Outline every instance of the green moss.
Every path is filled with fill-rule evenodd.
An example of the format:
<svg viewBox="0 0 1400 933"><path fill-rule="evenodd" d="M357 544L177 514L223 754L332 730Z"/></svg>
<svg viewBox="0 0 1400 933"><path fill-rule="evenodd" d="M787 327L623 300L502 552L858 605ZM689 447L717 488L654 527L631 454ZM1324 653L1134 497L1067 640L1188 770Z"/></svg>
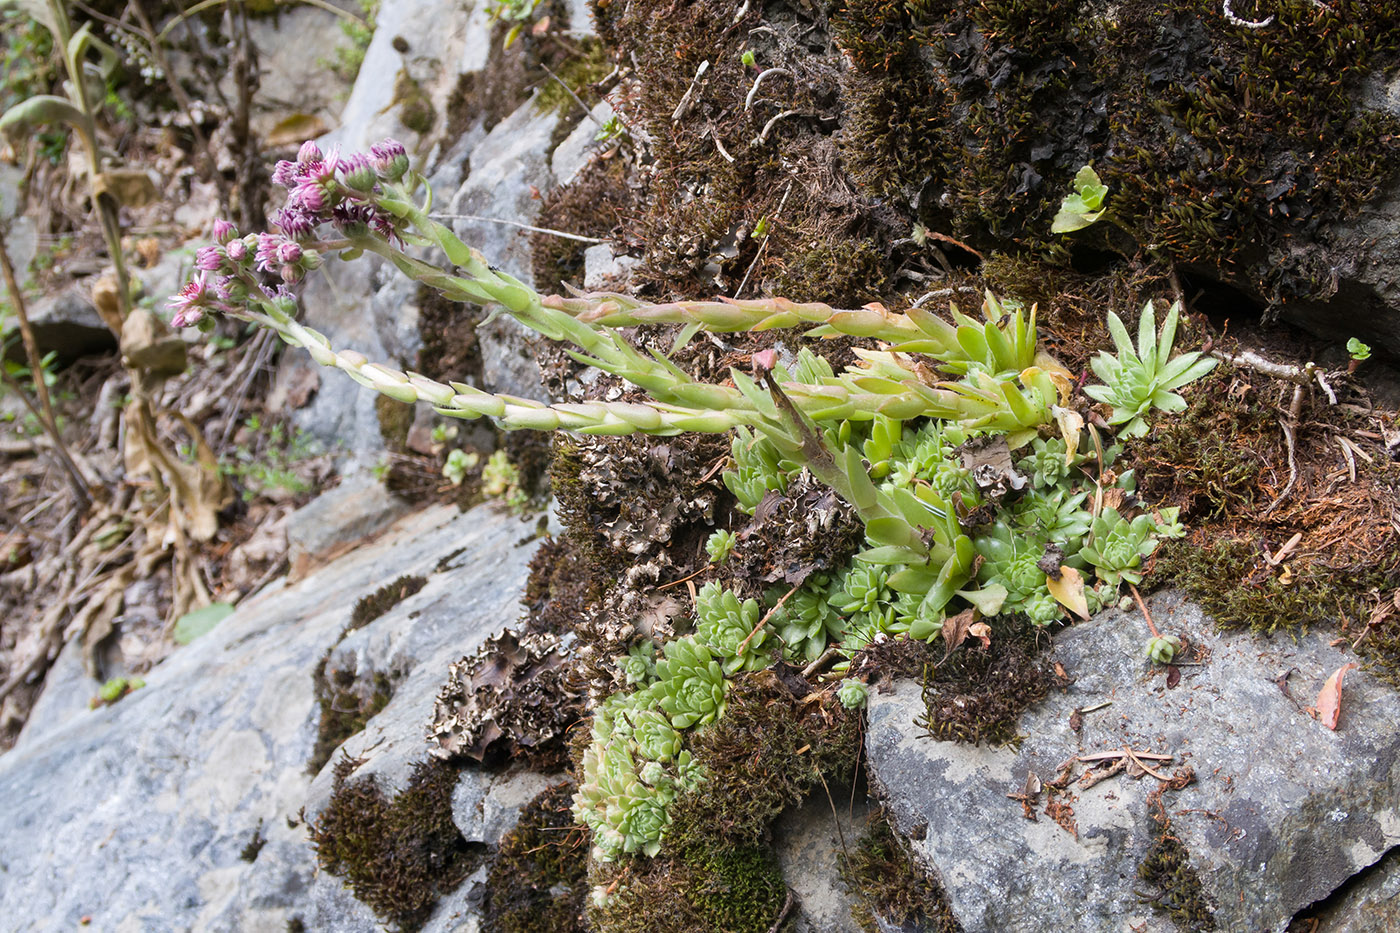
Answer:
<svg viewBox="0 0 1400 933"><path fill-rule="evenodd" d="M688 847L673 856L627 862L628 868L614 875L595 878L599 888L612 889L605 906L591 905L588 914L590 926L599 933L765 933L773 929L787 902L787 889L778 864L766 847L731 846L713 841Z"/></svg>
<svg viewBox="0 0 1400 933"><path fill-rule="evenodd" d="M860 747L860 714L845 710L832 696L819 703L806 703L792 693L771 670L742 675L732 682L723 717L690 737L689 749L710 775L698 793L680 795L671 807L673 825L666 842L681 851L719 844L738 847L759 845L768 839L770 824L786 807L799 803L825 781L829 786L848 786L855 779Z"/></svg>
<svg viewBox="0 0 1400 933"><path fill-rule="evenodd" d="M333 796L316 822L307 826L321 866L350 884L357 899L372 908L378 916L404 930L416 930L427 920L439 897L455 888L482 861L480 847L467 844L452 821L451 801L458 774L450 764L434 759L416 765L405 790L390 799L374 778L351 780L359 761L346 758L336 764Z"/></svg>
<svg viewBox="0 0 1400 933"><path fill-rule="evenodd" d="M1190 862L1189 852L1179 838L1171 833L1170 822L1163 817L1158 823L1152 847L1139 865L1137 872L1139 878L1158 889L1158 893L1147 901L1153 908L1168 914L1179 929L1188 933L1202 933L1216 929L1214 912L1204 894L1200 876Z"/></svg>
<svg viewBox="0 0 1400 933"><path fill-rule="evenodd" d="M552 69L559 80L549 78L541 85L536 102L542 111L553 110L565 117L583 117L575 98L565 90L565 86L587 104L591 104L590 97L596 97L589 89L609 75L613 67L607 49L596 38L590 37L578 42L575 52L561 62L558 67ZM574 119L569 125L577 125Z"/></svg>
<svg viewBox="0 0 1400 933"><path fill-rule="evenodd" d="M375 400L375 406L380 435L386 449L395 453L402 453L406 450L408 435L413 423L415 410L413 405L407 404L379 394Z"/></svg>
<svg viewBox="0 0 1400 933"><path fill-rule="evenodd" d="M588 891L586 875L588 850L587 831L575 825L570 809L574 784L565 781L541 793L525 807L515 828L504 837L488 871L483 916L485 933L584 933L584 902Z"/></svg>
<svg viewBox="0 0 1400 933"><path fill-rule="evenodd" d="M399 106L399 120L404 127L423 136L431 131L437 120L437 115L430 100L419 84L406 70L401 68L395 78L393 101Z"/></svg>
<svg viewBox="0 0 1400 933"><path fill-rule="evenodd" d="M257 859L262 847L266 844L266 840L262 833L262 823L260 820L251 838L241 851L239 856L241 860L251 863Z"/></svg>
<svg viewBox="0 0 1400 933"><path fill-rule="evenodd" d="M396 605L421 590L426 584L426 578L415 575L404 575L357 601L352 611L350 622L346 629L345 634L363 627L383 615Z"/></svg>
<svg viewBox="0 0 1400 933"><path fill-rule="evenodd" d="M853 917L863 930L874 933L878 930L877 916L896 928L914 928L932 933L961 933L962 928L947 902L946 892L917 866L906 842L891 829L887 815L881 809L873 815L842 871L843 878L857 900L852 909Z"/></svg>

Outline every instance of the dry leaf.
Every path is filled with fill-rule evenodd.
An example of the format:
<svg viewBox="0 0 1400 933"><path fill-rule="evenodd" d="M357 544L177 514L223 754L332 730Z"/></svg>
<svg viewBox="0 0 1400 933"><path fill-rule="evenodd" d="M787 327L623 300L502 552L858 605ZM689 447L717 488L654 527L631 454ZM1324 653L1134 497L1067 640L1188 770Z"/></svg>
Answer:
<svg viewBox="0 0 1400 933"><path fill-rule="evenodd" d="M1336 730L1340 714L1341 694L1342 682L1346 672L1357 667L1355 663L1349 662L1342 665L1328 678L1317 697L1316 707L1309 710L1328 730Z"/></svg>
<svg viewBox="0 0 1400 933"><path fill-rule="evenodd" d="M1066 445L1066 466L1072 466L1074 458L1078 450L1080 439L1084 426L1084 420L1080 414L1072 409L1054 406L1052 411Z"/></svg>
<svg viewBox="0 0 1400 933"><path fill-rule="evenodd" d="M942 634L945 640L945 660L967 637L974 618L974 611L969 609L961 612L944 620L942 628Z"/></svg>
<svg viewBox="0 0 1400 933"><path fill-rule="evenodd" d="M983 648L986 649L990 647L990 638L991 630L989 625L984 622L977 622L967 628L967 634L980 640Z"/></svg>
<svg viewBox="0 0 1400 933"><path fill-rule="evenodd" d="M1083 619L1090 618L1088 608L1083 577L1077 569L1062 565L1060 569L1059 580L1047 576L1046 585L1051 595L1062 605Z"/></svg>

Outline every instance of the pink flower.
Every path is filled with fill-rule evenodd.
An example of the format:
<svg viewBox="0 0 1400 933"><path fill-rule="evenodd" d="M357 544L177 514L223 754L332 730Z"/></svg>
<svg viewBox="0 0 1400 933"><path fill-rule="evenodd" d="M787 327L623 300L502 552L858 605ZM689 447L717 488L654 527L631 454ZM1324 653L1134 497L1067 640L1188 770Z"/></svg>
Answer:
<svg viewBox="0 0 1400 933"><path fill-rule="evenodd" d="M209 285L204 274L200 273L190 280L180 291L168 301L167 308L174 311L171 321L173 327L184 327L196 324L204 317L206 308L210 300Z"/></svg>
<svg viewBox="0 0 1400 933"><path fill-rule="evenodd" d="M278 257L279 246L284 242L284 238L274 233L259 233L258 238L258 244L255 256L257 267L260 271L269 272L275 271L275 267L280 264Z"/></svg>
<svg viewBox="0 0 1400 933"><path fill-rule="evenodd" d="M211 245L199 248L196 252L195 267L200 270L207 272L219 272L225 264L225 252L218 246Z"/></svg>

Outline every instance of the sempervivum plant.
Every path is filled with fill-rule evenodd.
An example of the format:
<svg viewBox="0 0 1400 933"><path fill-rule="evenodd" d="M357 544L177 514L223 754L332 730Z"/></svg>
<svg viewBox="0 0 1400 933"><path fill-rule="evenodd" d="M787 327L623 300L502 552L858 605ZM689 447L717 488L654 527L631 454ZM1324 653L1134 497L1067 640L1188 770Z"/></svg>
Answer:
<svg viewBox="0 0 1400 933"><path fill-rule="evenodd" d="M680 638L667 643L664 649L665 657L656 663L658 681L651 689L655 691L661 708L667 715L676 729L683 729L712 722L723 713L728 685L721 667L707 647L693 638Z"/></svg>
<svg viewBox="0 0 1400 933"><path fill-rule="evenodd" d="M1122 437L1142 436L1147 430L1145 417L1153 407L1170 412L1182 411L1186 406L1184 399L1172 391L1206 375L1215 367L1217 360L1194 351L1170 359L1181 306L1177 302L1172 305L1159 335L1156 330L1153 306L1149 300L1142 313L1136 350L1125 326L1113 311L1108 314L1108 325L1118 351L1117 357L1102 351L1091 363L1094 372L1106 384L1085 387L1084 392L1095 400L1110 404L1114 408L1108 423L1123 426L1119 432Z"/></svg>
<svg viewBox="0 0 1400 933"><path fill-rule="evenodd" d="M1044 541L1017 533L1004 522L993 523L988 532L975 540L978 553L984 558L978 573L978 579L985 588L997 585L1004 587L1007 593L1001 609L1008 611L1020 611L1026 608L1028 601L1045 592L1046 574L1038 565L1045 552Z"/></svg>
<svg viewBox="0 0 1400 933"><path fill-rule="evenodd" d="M1104 509L1092 524L1090 542L1081 547L1080 554L1084 560L1093 565L1099 579L1114 586L1123 581L1135 584L1141 582L1142 576L1140 569L1143 560L1155 551L1158 541L1156 524L1150 515L1140 515L1130 521L1122 516L1116 508L1110 507Z"/></svg>
<svg viewBox="0 0 1400 933"><path fill-rule="evenodd" d="M741 603L735 594L712 581L704 586L697 596L696 607L698 622L696 632L696 639L723 659L722 668L726 674L733 674L741 670L758 670L768 666L770 661L766 643L768 638L767 630L758 628L761 617L761 608L756 599L750 598Z"/></svg>
<svg viewBox="0 0 1400 933"><path fill-rule="evenodd" d="M788 660L810 662L818 658L833 638L839 639L844 632L846 620L831 607L831 580L826 574L815 574L775 610L771 622L784 644L784 655ZM764 594L769 605L776 605L787 591L773 587Z"/></svg>

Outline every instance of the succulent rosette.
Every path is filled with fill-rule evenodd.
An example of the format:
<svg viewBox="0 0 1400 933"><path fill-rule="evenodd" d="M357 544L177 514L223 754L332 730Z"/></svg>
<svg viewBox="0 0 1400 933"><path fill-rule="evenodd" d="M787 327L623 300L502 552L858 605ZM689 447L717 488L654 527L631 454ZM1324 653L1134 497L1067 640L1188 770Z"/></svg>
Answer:
<svg viewBox="0 0 1400 933"><path fill-rule="evenodd" d="M1022 471L1031 475L1033 485L1037 488L1053 487L1068 475L1070 468L1066 456L1067 449L1064 441L1058 438L1045 439L1037 438L1032 442L1032 451L1030 456L1021 459L1017 465Z"/></svg>
<svg viewBox="0 0 1400 933"><path fill-rule="evenodd" d="M1044 541L1017 533L1008 524L999 521L993 524L987 533L975 539L975 547L984 559L977 576L979 582L987 586L998 584L1006 588L1007 594L1002 606L1003 611L1022 611L1034 596L1045 592L1046 574L1038 565L1046 550Z"/></svg>
<svg viewBox="0 0 1400 933"><path fill-rule="evenodd" d="M1080 549L1080 556L1094 567L1099 579L1115 586L1123 581L1135 584L1141 582L1142 574L1140 569L1143 560L1154 552L1157 546L1157 525L1150 515L1140 515L1130 521L1123 517L1115 507L1104 508L1091 527L1091 541Z"/></svg>
<svg viewBox="0 0 1400 933"><path fill-rule="evenodd" d="M771 663L765 647L769 634L764 628L754 632L762 617L761 608L756 599L747 599L741 603L734 592L721 588L716 581L705 585L697 596L696 608L698 619L696 638L723 659L722 667L726 674L734 674L741 670L761 670Z"/></svg>
<svg viewBox="0 0 1400 933"><path fill-rule="evenodd" d="M812 577L774 612L771 622L784 644L784 655L787 660L811 662L817 659L825 649L830 639L840 638L846 627L845 621L830 605L830 580L825 574L819 574ZM764 594L769 605L776 605L787 591L775 587Z"/></svg>
<svg viewBox="0 0 1400 933"><path fill-rule="evenodd" d="M868 702L868 688L865 683L855 678L848 677L842 681L837 690L837 697L842 706L851 710L864 708Z"/></svg>
<svg viewBox="0 0 1400 933"><path fill-rule="evenodd" d="M651 689L656 690L660 707L670 719L674 728L683 729L712 722L723 713L728 685L721 667L708 647L692 638L681 638L667 643L664 649L665 657L657 662L658 683Z"/></svg>
<svg viewBox="0 0 1400 933"><path fill-rule="evenodd" d="M632 732L631 737L641 755L655 762L669 762L680 752L682 741L680 733L672 726L668 718L657 710L640 710L632 714Z"/></svg>

